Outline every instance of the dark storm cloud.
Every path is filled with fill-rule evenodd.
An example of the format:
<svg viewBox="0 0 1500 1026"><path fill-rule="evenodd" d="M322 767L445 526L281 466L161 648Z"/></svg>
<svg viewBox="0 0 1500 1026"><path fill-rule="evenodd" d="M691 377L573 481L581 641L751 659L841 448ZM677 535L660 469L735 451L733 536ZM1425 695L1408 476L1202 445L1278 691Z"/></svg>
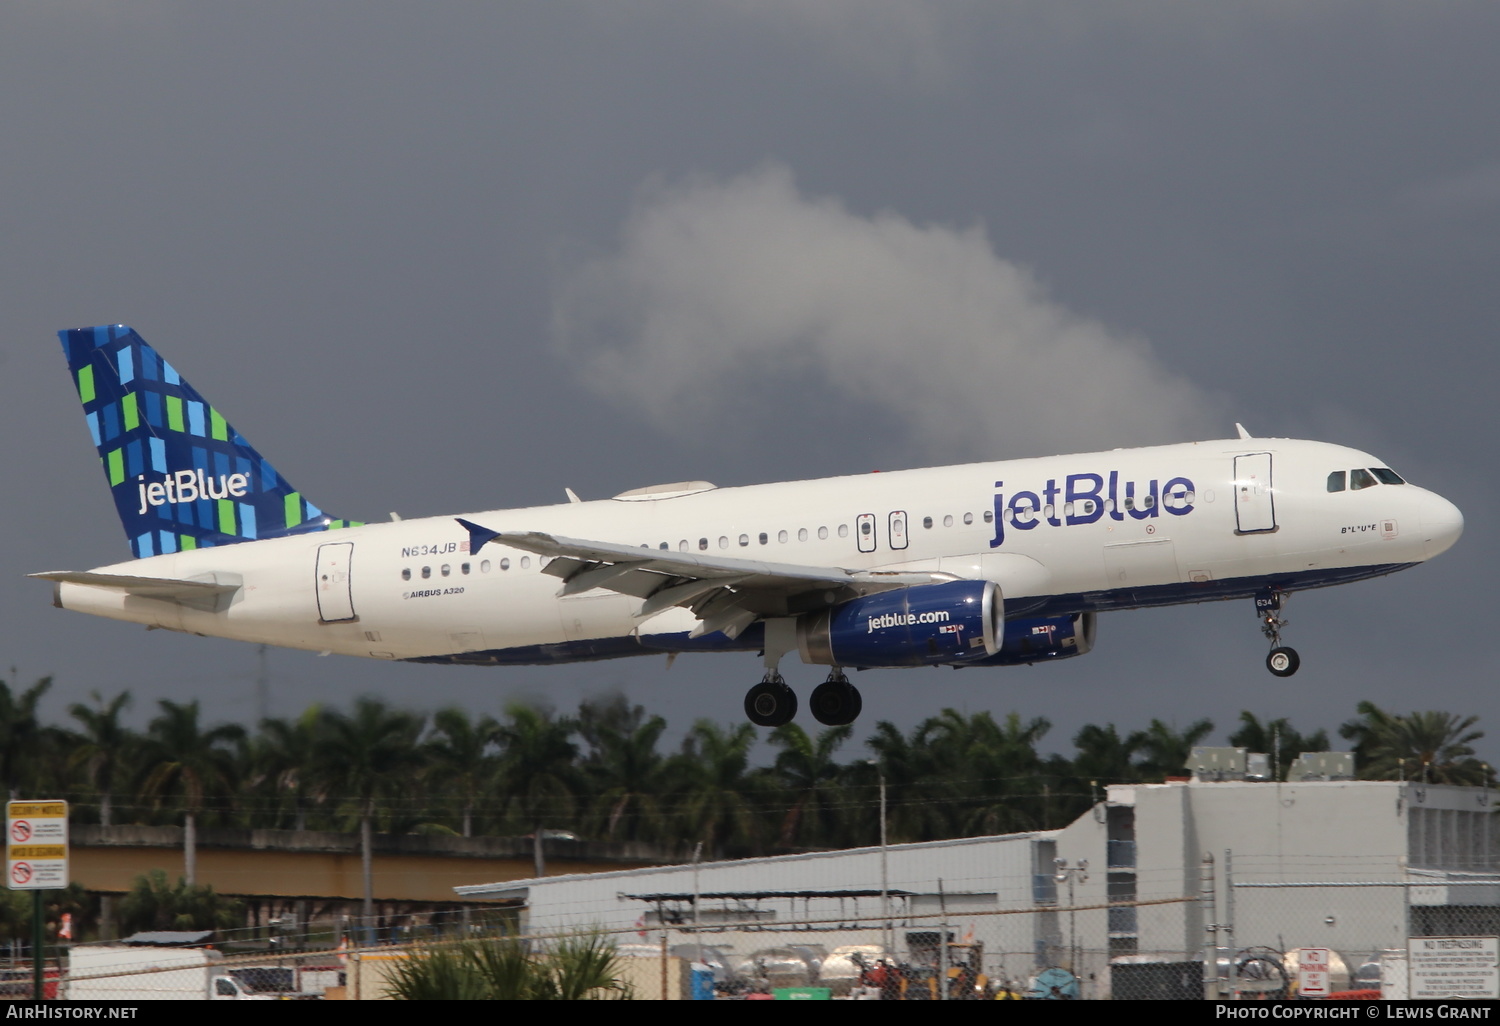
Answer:
<svg viewBox="0 0 1500 1026"><path fill-rule="evenodd" d="M788 296L795 330L763 334L764 310L726 321L735 337L780 338L761 353L784 364L745 384L758 419L678 423L641 403L605 400L611 359L622 395L641 395L641 366L663 362L634 332L609 356L591 331L584 361L552 340L554 310L575 303L578 267L640 268L638 227L681 204L693 180L716 218L761 185L767 218L742 261L766 260L776 237L811 223L844 254L880 254L917 301L905 326L938 352L972 355L991 320L1040 310L1096 340L1094 354L1136 353L1147 382L1124 389L1139 400L1176 378L1195 399L1181 418L1137 423L1127 396L1077 422L1225 434L1236 419L1265 434L1309 434L1366 448L1463 507L1470 530L1453 554L1393 579L1296 597L1291 637L1305 663L1288 682L1267 677L1250 608L1235 604L1105 617L1095 653L1059 666L1003 672L862 674L867 714L909 724L944 704L1053 717L1058 746L1083 721L1214 718L1226 729L1241 708L1332 727L1364 696L1396 709L1440 707L1476 714L1500 738L1491 592L1500 564L1488 525L1497 502L1491 446L1500 253L1499 8L1487 3L953 4L947 2L358 4L21 3L0 8L0 433L4 481L0 662L27 678L56 671L53 712L95 690L135 689L142 720L156 697L202 696L212 715L254 715L255 649L131 628L54 611L26 571L105 564L125 553L52 333L79 324L126 320L142 331L298 485L340 516L414 515L554 501L565 484L592 498L656 481L705 477L725 484L866 470L892 459L867 441L884 428L897 437L897 461L929 460L944 438L875 374L857 387L826 388L838 336L889 347L890 302L835 281ZM548 694L561 706L613 685L674 717L735 718L755 660L705 657L512 671L459 671L271 653L275 711L370 691L428 707L450 700L491 711L510 694ZM642 295L686 287L721 319L737 288L677 259ZM1027 449L1054 452L1076 428L1042 398ZM979 438L1004 428L967 378L950 386ZM661 305L587 305L594 325ZM1039 393L1092 366L1059 357ZM941 399L948 379L894 366ZM1016 361L996 359L983 373L1010 388ZM807 327L823 302L845 334ZM709 395L734 376L689 368ZM967 267L976 289L955 299L953 266ZM764 167L786 168L780 196L766 185ZM788 668L804 690L819 671Z"/></svg>
<svg viewBox="0 0 1500 1026"><path fill-rule="evenodd" d="M891 211L861 218L833 199L801 196L787 167L771 165L728 181L696 180L651 189L626 223L619 253L583 262L560 284L555 325L565 353L580 364L580 379L638 407L668 432L687 417L699 423L720 416L753 426L754 412L738 399L793 367L820 393L865 408L877 421L891 416L913 457L925 463L1150 443L1205 436L1214 430L1208 397L1156 359L1142 340L1126 338L1057 304L1026 270L997 257L982 229L913 224Z"/></svg>

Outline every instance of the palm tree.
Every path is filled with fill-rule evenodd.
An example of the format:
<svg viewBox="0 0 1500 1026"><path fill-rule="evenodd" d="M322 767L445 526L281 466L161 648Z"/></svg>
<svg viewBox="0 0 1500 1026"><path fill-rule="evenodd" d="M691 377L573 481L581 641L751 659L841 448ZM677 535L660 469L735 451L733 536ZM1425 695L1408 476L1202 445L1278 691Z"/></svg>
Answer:
<svg viewBox="0 0 1500 1026"><path fill-rule="evenodd" d="M548 821L559 822L571 816L578 776L573 766L578 752L571 739L577 728L573 720L527 704L514 703L506 707L507 721L498 728L498 737L502 745L499 768L500 787L507 803L532 831L535 876L545 876L543 849L544 830Z"/></svg>
<svg viewBox="0 0 1500 1026"><path fill-rule="evenodd" d="M837 726L819 732L814 740L797 724L788 724L771 731L768 741L782 749L774 764L774 777L786 795L788 806L781 825L778 844L783 847L791 847L810 821L812 834L826 836L832 833L840 805L839 796L844 769L833 760L834 753L852 734L852 725Z"/></svg>
<svg viewBox="0 0 1500 1026"><path fill-rule="evenodd" d="M1138 767L1143 779L1160 781L1163 777L1179 774L1185 769L1190 758L1192 748L1213 731L1213 723L1207 719L1200 719L1181 731L1157 719L1153 719L1148 730L1133 733L1128 741L1135 743L1144 756Z"/></svg>
<svg viewBox="0 0 1500 1026"><path fill-rule="evenodd" d="M749 772L749 751L756 739L755 728L746 723L725 728L701 718L689 731L671 765L681 798L682 829L689 838L705 844L712 853L723 853L730 844L754 847L758 834L753 795L754 785Z"/></svg>
<svg viewBox="0 0 1500 1026"><path fill-rule="evenodd" d="M360 824L363 883L363 914L367 920L373 915L373 825L378 799L405 793L423 762L423 753L417 742L425 724L425 716L390 708L377 698L364 697L357 700L352 714L328 713L325 720L326 729L318 766L320 776L332 793L353 804Z"/></svg>
<svg viewBox="0 0 1500 1026"><path fill-rule="evenodd" d="M283 799L289 798L292 806L292 830L305 831L309 801L317 802L324 798L319 772L320 752L324 737L324 715L320 705L313 704L295 719L267 719L262 721L253 749L257 777L271 789L272 825L279 826Z"/></svg>
<svg viewBox="0 0 1500 1026"><path fill-rule="evenodd" d="M19 798L23 789L38 782L37 776L50 738L38 721L36 712L39 701L52 685L52 677L45 677L17 695L6 682L0 680L0 777L11 800Z"/></svg>
<svg viewBox="0 0 1500 1026"><path fill-rule="evenodd" d="M1493 781L1493 770L1475 758L1471 743L1483 737L1485 732L1470 729L1478 720L1477 714L1462 719L1458 715L1437 711L1413 712L1404 716L1392 714L1367 701L1362 701L1356 708L1362 719L1349 720L1340 729L1341 735L1355 743L1356 757L1361 767L1360 774L1364 779L1417 779L1433 783L1486 786Z"/></svg>
<svg viewBox="0 0 1500 1026"><path fill-rule="evenodd" d="M1080 729L1072 741L1078 753L1073 761L1074 772L1080 778L1091 783L1103 784L1136 782L1140 780L1139 771L1132 761L1144 742L1144 736L1138 732L1122 739L1113 723L1102 727L1090 724Z"/></svg>
<svg viewBox="0 0 1500 1026"><path fill-rule="evenodd" d="M100 804L99 818L102 826L111 826L114 789L128 771L130 758L139 744L139 737L120 722L121 712L132 701L130 691L123 691L106 704L96 690L91 695L93 707L78 703L71 704L67 712L85 728L74 740L70 766L85 766L91 784L99 794Z"/></svg>
<svg viewBox="0 0 1500 1026"><path fill-rule="evenodd" d="M591 791L591 823L608 839L643 840L660 838L663 828L661 798L670 787L666 772L668 763L657 747L668 722L658 715L647 718L643 706L630 706L621 695L581 703L578 717L579 733L590 750L582 766Z"/></svg>
<svg viewBox="0 0 1500 1026"><path fill-rule="evenodd" d="M439 711L434 717L434 734L427 740L428 759L449 788L457 791L461 801L461 832L464 837L472 836L473 811L480 794L487 789L496 769L495 749L499 726L493 718L484 715L476 722L462 708L450 707Z"/></svg>
<svg viewBox="0 0 1500 1026"><path fill-rule="evenodd" d="M941 769L924 733L931 720L912 729L911 735L905 735L890 721L878 721L875 733L866 740L866 746L875 753L879 771L887 783L888 801L887 829L891 843L907 843L951 835Z"/></svg>
<svg viewBox="0 0 1500 1026"><path fill-rule="evenodd" d="M993 833L1013 829L1028 829L1037 826L1045 810L1037 807L1045 802L1041 776L1043 765L1035 746L1051 727L1043 717L1023 723L1018 713L1009 713L1003 725L996 723L988 710L968 717L950 707L921 724L918 739L930 745L937 765L945 768L946 788L952 811L955 834Z"/></svg>
<svg viewBox="0 0 1500 1026"><path fill-rule="evenodd" d="M184 851L185 879L188 886L196 884L196 824L208 798L229 793L235 774L235 755L230 746L245 741L245 728L236 724L222 724L205 731L199 725L199 704L196 700L182 705L165 699L158 701L163 713L150 722L145 741L144 763L146 775L144 792L159 798L165 792L176 791L184 810Z"/></svg>

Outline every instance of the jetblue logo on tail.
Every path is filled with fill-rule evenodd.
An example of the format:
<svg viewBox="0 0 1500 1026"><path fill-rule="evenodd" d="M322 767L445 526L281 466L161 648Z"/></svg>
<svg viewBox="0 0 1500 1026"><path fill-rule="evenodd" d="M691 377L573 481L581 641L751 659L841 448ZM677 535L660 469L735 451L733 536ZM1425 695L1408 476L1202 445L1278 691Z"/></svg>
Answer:
<svg viewBox="0 0 1500 1026"><path fill-rule="evenodd" d="M203 547L349 526L349 522L330 518L278 474L225 419L134 331L122 325L63 331L60 336L94 442L133 553L142 558Z"/></svg>
<svg viewBox="0 0 1500 1026"><path fill-rule="evenodd" d="M145 483L144 475L140 476L138 487L140 506L137 512L142 515L151 507L197 501L201 499L222 499L247 495L249 479L245 474L220 475L209 479L202 470L182 470L168 476L161 482Z"/></svg>

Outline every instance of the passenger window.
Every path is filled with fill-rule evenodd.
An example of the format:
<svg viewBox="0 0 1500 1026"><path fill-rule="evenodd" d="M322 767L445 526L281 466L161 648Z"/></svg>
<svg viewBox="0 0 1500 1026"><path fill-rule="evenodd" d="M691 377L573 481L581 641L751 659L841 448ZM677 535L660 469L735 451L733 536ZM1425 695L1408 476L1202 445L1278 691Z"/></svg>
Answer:
<svg viewBox="0 0 1500 1026"><path fill-rule="evenodd" d="M1351 490L1360 490L1369 487L1375 486L1377 483L1374 477L1366 470L1358 468L1350 471L1350 484Z"/></svg>
<svg viewBox="0 0 1500 1026"><path fill-rule="evenodd" d="M1071 500L1064 503L1063 510L1064 517L1070 517L1074 516L1074 504Z"/></svg>
<svg viewBox="0 0 1500 1026"><path fill-rule="evenodd" d="M826 526L820 526L817 532L819 540L826 540L828 536L828 530Z"/></svg>
<svg viewBox="0 0 1500 1026"><path fill-rule="evenodd" d="M501 571L508 571L510 567L510 562L509 558L502 558L499 564Z"/></svg>
<svg viewBox="0 0 1500 1026"><path fill-rule="evenodd" d="M706 551L708 547L708 539L704 537L699 539L698 544L698 549L701 551Z"/></svg>
<svg viewBox="0 0 1500 1026"><path fill-rule="evenodd" d="M966 525L972 525L973 521L973 514L967 511L963 516L963 523Z"/></svg>
<svg viewBox="0 0 1500 1026"><path fill-rule="evenodd" d="M994 514L992 510L986 510L983 514L983 521L987 524L992 523L994 518Z"/></svg>
<svg viewBox="0 0 1500 1026"><path fill-rule="evenodd" d="M421 571L421 577L428 580L431 576L431 566L424 566Z"/></svg>
<svg viewBox="0 0 1500 1026"><path fill-rule="evenodd" d="M451 570L451 565L443 564L440 571L442 577L446 577L450 576Z"/></svg>
<svg viewBox="0 0 1500 1026"><path fill-rule="evenodd" d="M1344 491L1346 487L1346 472L1341 470L1329 473L1327 480L1327 491L1331 493Z"/></svg>
<svg viewBox="0 0 1500 1026"><path fill-rule="evenodd" d="M808 531L805 527L798 530L798 538L799 542L806 542L808 539Z"/></svg>
<svg viewBox="0 0 1500 1026"><path fill-rule="evenodd" d="M761 532L758 536L758 540L760 545L764 545L768 544L769 539L767 534L765 532Z"/></svg>
<svg viewBox="0 0 1500 1026"><path fill-rule="evenodd" d="M720 536L719 541L719 547L726 550L729 546L729 540L727 536Z"/></svg>
<svg viewBox="0 0 1500 1026"><path fill-rule="evenodd" d="M943 519L943 527L953 527L954 519L952 515L945 515Z"/></svg>
<svg viewBox="0 0 1500 1026"><path fill-rule="evenodd" d="M1393 471L1387 468L1371 468L1371 471L1380 482L1384 484L1397 485L1406 483L1402 478Z"/></svg>
<svg viewBox="0 0 1500 1026"><path fill-rule="evenodd" d="M846 538L848 534L848 525L840 523L837 530L839 538Z"/></svg>
<svg viewBox="0 0 1500 1026"><path fill-rule="evenodd" d="M747 547L749 544L749 537L746 533L739 536L738 542L741 547Z"/></svg>
<svg viewBox="0 0 1500 1026"><path fill-rule="evenodd" d="M659 548L661 550L669 550L669 543L664 541L665 542L660 543Z"/></svg>
<svg viewBox="0 0 1500 1026"><path fill-rule="evenodd" d="M480 567L481 573L490 573L492 566L491 561L486 559L481 562Z"/></svg>
<svg viewBox="0 0 1500 1026"><path fill-rule="evenodd" d="M933 525L933 518L929 516L923 518L923 527L926 529L931 529Z"/></svg>
<svg viewBox="0 0 1500 1026"><path fill-rule="evenodd" d="M679 541L678 549L682 552L689 552L689 543L685 538Z"/></svg>
<svg viewBox="0 0 1500 1026"><path fill-rule="evenodd" d="M530 564L530 556L523 556L520 560L520 566L523 570L529 568Z"/></svg>
<svg viewBox="0 0 1500 1026"><path fill-rule="evenodd" d="M409 581L412 575L410 568L404 568L401 572L401 577L403 581Z"/></svg>
<svg viewBox="0 0 1500 1026"><path fill-rule="evenodd" d="M463 575L469 575L471 571L471 564L467 563L462 563L460 568Z"/></svg>
<svg viewBox="0 0 1500 1026"><path fill-rule="evenodd" d="M786 543L789 538L788 532L785 530L778 531L778 543Z"/></svg>

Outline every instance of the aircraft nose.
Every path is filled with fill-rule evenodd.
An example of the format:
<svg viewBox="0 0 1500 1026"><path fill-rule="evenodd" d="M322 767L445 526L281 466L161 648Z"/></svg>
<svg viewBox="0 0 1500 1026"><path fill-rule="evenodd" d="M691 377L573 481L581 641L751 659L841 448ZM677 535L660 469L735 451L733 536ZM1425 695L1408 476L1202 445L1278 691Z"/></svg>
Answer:
<svg viewBox="0 0 1500 1026"><path fill-rule="evenodd" d="M1427 492L1423 497L1420 508L1420 517L1423 533L1423 546L1426 557L1430 559L1444 552L1457 542L1463 531L1464 519L1460 510L1451 502L1436 493Z"/></svg>

